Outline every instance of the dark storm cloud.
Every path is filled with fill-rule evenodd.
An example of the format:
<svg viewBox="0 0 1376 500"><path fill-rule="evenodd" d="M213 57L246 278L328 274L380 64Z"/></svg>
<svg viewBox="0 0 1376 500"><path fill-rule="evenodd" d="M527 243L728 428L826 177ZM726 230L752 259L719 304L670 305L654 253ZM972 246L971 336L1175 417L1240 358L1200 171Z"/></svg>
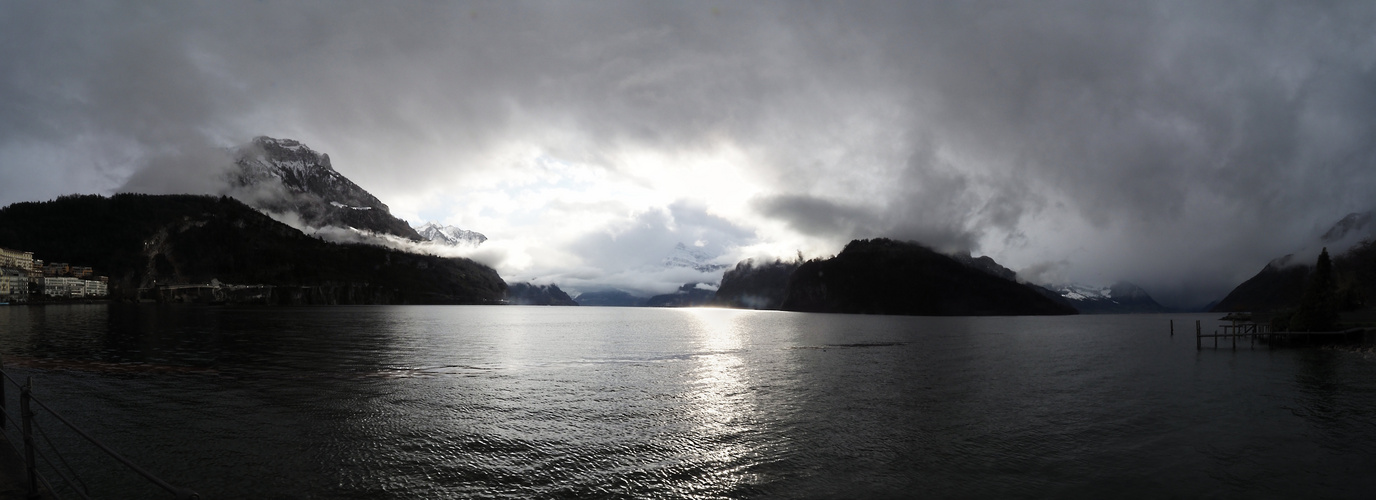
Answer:
<svg viewBox="0 0 1376 500"><path fill-rule="evenodd" d="M203 191L221 162L212 152L260 134L297 138L337 158L338 169L385 200L428 188L430 178L494 169L484 155L512 140L533 143L563 160L604 164L619 146L687 152L727 141L748 152L768 188L749 206L814 238L840 243L855 237L887 236L988 253L1028 270L1047 269L1109 282L1125 277L1188 301L1222 291L1347 213L1376 205L1376 6L1370 3L1170 2L899 2L804 5L789 3L537 2L407 3L177 2L132 4L4 1L0 11L0 204L78 190ZM750 242L754 232L739 227L716 236ZM645 246L678 239L646 235ZM685 217L661 212L665 223Z"/></svg>
<svg viewBox="0 0 1376 500"><path fill-rule="evenodd" d="M909 147L920 156L923 149L938 149L956 169L910 166L885 201L889 217L912 217L891 225L870 210L817 210L816 203L784 215L777 204L762 205L766 213L850 238L855 227L889 228L896 233L959 234L970 240L1000 228L1014 247L1028 241L1020 226L1037 217L1080 217L1090 226L1062 236L1061 249L1089 248L1072 263L1106 281L1126 277L1165 290L1178 305L1222 292L1349 211L1369 209L1375 199L1376 144L1371 111L1376 40L1369 28L1373 9L1364 4L1077 3L912 3L838 13L874 34L872 48L912 90L888 95L895 105L912 111L905 124L917 138ZM1055 244L1044 235L1030 244Z"/></svg>
<svg viewBox="0 0 1376 500"><path fill-rule="evenodd" d="M758 199L754 201L756 208L767 216L783 220L796 230L807 235L818 236L840 236L846 238L852 238L875 233L874 225L880 214L862 208L847 206L823 199L802 195L787 194Z"/></svg>

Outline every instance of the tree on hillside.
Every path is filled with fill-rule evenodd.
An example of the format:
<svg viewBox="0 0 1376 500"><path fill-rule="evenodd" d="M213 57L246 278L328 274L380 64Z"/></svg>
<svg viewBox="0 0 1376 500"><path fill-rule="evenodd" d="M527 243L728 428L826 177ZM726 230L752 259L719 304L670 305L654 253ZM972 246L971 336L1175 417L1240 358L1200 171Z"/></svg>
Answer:
<svg viewBox="0 0 1376 500"><path fill-rule="evenodd" d="M1336 331L1338 316L1336 290L1336 282L1333 275L1332 263L1325 247L1319 256L1308 284L1302 296L1299 307L1289 325L1291 331Z"/></svg>

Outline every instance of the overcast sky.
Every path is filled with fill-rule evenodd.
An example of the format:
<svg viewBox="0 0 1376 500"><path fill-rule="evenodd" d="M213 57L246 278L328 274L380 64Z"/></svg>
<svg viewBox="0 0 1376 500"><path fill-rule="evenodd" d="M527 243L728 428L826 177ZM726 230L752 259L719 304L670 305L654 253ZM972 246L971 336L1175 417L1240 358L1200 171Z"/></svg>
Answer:
<svg viewBox="0 0 1376 500"><path fill-rule="evenodd" d="M1376 2L833 2L277 2L0 2L0 205L79 192L212 192L221 150L261 135L296 139L332 156L333 166L415 224L432 219L489 235L482 257L510 281L535 279L583 289L604 285L668 292L682 276L655 268L679 241L728 261L756 255L832 255L852 238L887 236L990 256L1034 281L1137 282L1166 304L1185 306L1216 299L1275 257L1303 248L1343 215L1376 206Z"/></svg>

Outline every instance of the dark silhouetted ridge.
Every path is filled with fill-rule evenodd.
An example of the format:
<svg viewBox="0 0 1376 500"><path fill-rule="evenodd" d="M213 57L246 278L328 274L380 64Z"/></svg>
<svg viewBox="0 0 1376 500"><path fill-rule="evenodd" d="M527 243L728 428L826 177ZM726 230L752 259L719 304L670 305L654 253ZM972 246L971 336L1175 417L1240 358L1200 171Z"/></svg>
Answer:
<svg viewBox="0 0 1376 500"><path fill-rule="evenodd" d="M1031 315L1076 314L1074 309L1051 299L1026 286L972 268L952 258L917 244L883 239L853 241L835 258L805 262L794 273L788 286L782 306L784 310L812 312L907 315Z"/></svg>

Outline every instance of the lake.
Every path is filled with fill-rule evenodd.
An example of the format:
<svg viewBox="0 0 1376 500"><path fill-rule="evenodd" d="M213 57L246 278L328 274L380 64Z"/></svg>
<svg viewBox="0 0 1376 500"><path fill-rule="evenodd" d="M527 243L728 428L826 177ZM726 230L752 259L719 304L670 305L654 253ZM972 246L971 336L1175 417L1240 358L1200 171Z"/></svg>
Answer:
<svg viewBox="0 0 1376 500"><path fill-rule="evenodd" d="M13 376L33 376L36 396L162 478L212 498L575 498L1238 497L1371 497L1376 485L1376 354L1328 349L1195 348L1193 321L1213 330L1218 314L1039 317L885 317L707 309L451 306L270 308L131 305L0 306L0 353ZM48 420L39 424L98 498L153 497L158 491Z"/></svg>

